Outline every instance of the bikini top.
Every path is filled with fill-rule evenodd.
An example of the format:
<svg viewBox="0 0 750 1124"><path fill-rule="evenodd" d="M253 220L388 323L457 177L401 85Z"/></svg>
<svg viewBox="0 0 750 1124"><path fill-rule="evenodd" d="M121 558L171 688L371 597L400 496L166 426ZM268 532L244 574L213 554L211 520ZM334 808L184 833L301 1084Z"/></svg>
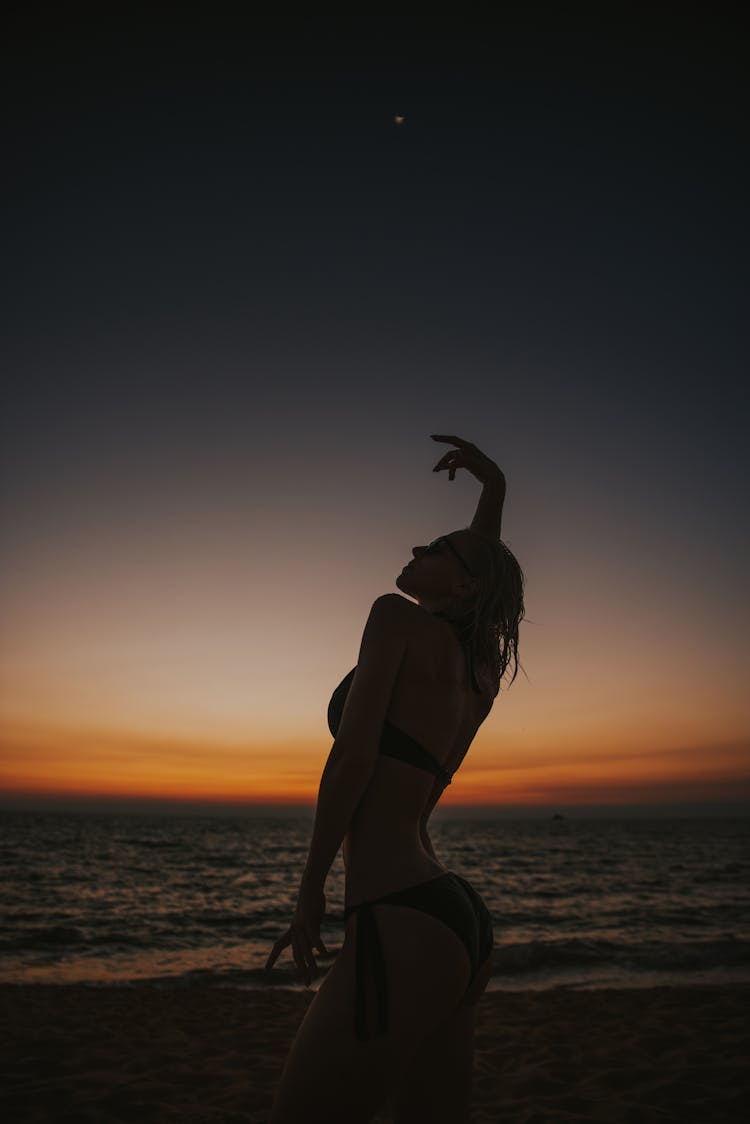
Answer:
<svg viewBox="0 0 750 1124"><path fill-rule="evenodd" d="M452 775L439 764L430 752L409 735L385 719L379 745L379 753L395 758L431 773L441 780L444 787L451 783ZM339 727L346 699L356 670L356 665L334 691L329 703L327 717L330 733L335 737Z"/></svg>

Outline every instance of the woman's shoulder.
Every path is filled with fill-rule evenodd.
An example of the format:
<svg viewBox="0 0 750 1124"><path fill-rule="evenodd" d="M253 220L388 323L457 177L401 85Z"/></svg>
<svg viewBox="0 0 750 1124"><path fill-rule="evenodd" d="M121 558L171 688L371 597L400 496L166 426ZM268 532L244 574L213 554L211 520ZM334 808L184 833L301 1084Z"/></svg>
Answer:
<svg viewBox="0 0 750 1124"><path fill-rule="evenodd" d="M373 604L383 616L389 619L394 630L409 637L409 650L419 666L439 668L442 675L450 679L459 674L458 667L465 665L465 652L455 631L449 622L420 605L398 594L382 594Z"/></svg>
<svg viewBox="0 0 750 1124"><path fill-rule="evenodd" d="M438 621L430 612L417 603L397 593L384 593L373 601L370 613L400 623L406 622L414 629L427 630L440 628Z"/></svg>
<svg viewBox="0 0 750 1124"><path fill-rule="evenodd" d="M374 599L369 613L396 619L408 619L417 620L421 618L431 616L421 606L397 593L385 593Z"/></svg>
<svg viewBox="0 0 750 1124"><path fill-rule="evenodd" d="M434 654L436 650L452 646L453 637L445 636L445 624L416 602L410 600L397 593L385 593L373 600L368 623L393 634L407 637L412 651L417 653L421 651Z"/></svg>
<svg viewBox="0 0 750 1124"><path fill-rule="evenodd" d="M468 664L465 651L452 627L443 619L433 614L419 604L397 593L385 593L374 599L371 611L379 615L382 620L390 620L395 628L408 630L411 642L410 648L420 667L426 665L438 665L443 673L448 664L461 665L468 686L470 680ZM473 698L479 700L479 708L482 713L479 723L489 713L497 696L499 686L490 667L482 662L474 667L479 692L471 691Z"/></svg>

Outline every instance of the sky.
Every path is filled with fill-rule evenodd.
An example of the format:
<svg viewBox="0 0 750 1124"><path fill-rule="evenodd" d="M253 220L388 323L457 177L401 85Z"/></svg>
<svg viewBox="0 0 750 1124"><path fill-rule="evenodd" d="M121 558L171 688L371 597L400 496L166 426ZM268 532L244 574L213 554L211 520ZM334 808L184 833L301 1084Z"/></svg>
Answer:
<svg viewBox="0 0 750 1124"><path fill-rule="evenodd" d="M5 305L0 558L0 807L206 802L255 809L312 806L331 743L325 715L332 690L354 664L371 601L390 591L413 546L470 523L481 490L472 476L430 472L445 450L429 434L456 434L475 443L503 469L508 483L502 534L525 570L527 619L521 625L518 679L497 698L441 808L750 808L748 669L747 88L733 35L517 28L460 35L261 36L156 24L137 33L70 26L12 45L8 158L10 293Z"/></svg>

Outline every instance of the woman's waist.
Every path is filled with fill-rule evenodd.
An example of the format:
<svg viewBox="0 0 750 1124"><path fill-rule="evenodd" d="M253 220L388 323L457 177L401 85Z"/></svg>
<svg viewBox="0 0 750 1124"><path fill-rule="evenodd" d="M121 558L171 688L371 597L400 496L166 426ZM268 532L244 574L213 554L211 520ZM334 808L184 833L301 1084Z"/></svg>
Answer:
<svg viewBox="0 0 750 1124"><path fill-rule="evenodd" d="M394 853L349 854L346 864L345 885L345 903L362 901L388 894L448 872L448 867L416 845L413 850Z"/></svg>

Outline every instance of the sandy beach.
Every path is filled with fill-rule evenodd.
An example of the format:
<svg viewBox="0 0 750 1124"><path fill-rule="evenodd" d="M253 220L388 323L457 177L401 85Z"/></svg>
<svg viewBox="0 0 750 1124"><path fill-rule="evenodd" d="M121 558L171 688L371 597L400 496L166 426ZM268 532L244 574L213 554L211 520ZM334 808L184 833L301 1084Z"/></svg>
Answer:
<svg viewBox="0 0 750 1124"><path fill-rule="evenodd" d="M214 989L92 988L77 986L2 985L0 989L2 1078L0 1112L14 1124L106 1124L117 1121L237 1124L265 1124L287 1050L313 992ZM750 984L596 991L494 992L483 996L478 1016L472 1121L528 1124L552 1121L652 1122L675 1121L708 1124L745 1119L740 1107L750 1099L749 1034ZM375 1119L383 1124L392 1119L387 1104Z"/></svg>

